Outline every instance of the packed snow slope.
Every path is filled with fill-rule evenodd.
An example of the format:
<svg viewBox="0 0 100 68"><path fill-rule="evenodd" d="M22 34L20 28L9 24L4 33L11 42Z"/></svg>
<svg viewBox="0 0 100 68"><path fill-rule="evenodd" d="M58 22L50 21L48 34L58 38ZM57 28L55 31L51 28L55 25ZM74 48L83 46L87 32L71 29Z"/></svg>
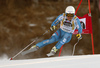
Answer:
<svg viewBox="0 0 100 68"><path fill-rule="evenodd" d="M82 56L69 56L55 57L46 58L34 59L19 60L4 60L0 61L0 68L100 68L100 55L84 55Z"/></svg>

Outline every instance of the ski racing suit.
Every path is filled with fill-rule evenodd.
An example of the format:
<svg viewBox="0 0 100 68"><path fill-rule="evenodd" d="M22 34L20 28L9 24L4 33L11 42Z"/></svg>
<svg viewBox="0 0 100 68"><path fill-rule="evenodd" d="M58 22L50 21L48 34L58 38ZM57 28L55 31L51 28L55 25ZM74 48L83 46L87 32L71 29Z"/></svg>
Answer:
<svg viewBox="0 0 100 68"><path fill-rule="evenodd" d="M55 42L57 41L59 42L55 45L56 49L60 49L63 44L64 46L64 44L69 42L71 40L73 32L74 32L76 28L78 29L78 33L80 33L81 35L82 31L81 25L79 19L75 14L72 20L71 21L67 20L67 18L64 12L63 14L59 15L51 25L52 26L56 26L60 21L60 28L52 35L50 39L44 40L43 41L36 44L36 47L37 45L40 49L41 48L47 45Z"/></svg>

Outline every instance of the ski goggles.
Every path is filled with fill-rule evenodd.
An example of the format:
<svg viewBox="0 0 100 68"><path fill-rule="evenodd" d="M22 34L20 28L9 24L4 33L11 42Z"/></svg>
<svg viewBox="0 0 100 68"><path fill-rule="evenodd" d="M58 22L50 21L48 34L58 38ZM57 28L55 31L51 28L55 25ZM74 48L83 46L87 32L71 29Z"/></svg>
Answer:
<svg viewBox="0 0 100 68"><path fill-rule="evenodd" d="M74 14L67 13L66 16L69 17L74 17Z"/></svg>

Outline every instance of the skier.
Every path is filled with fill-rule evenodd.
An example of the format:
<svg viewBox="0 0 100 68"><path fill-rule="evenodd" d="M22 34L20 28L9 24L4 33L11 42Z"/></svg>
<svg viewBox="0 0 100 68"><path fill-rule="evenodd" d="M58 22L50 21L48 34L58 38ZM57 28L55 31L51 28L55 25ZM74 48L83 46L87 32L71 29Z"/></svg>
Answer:
<svg viewBox="0 0 100 68"><path fill-rule="evenodd" d="M47 56L51 56L55 55L55 54L58 50L59 49L60 49L63 44L64 46L64 44L69 42L71 40L73 32L74 32L77 27L78 29L78 34L76 35L78 39L82 39L81 32L82 34L82 30L81 25L79 19L75 14L75 8L73 6L69 6L65 9L65 13L62 14L58 16L55 20L51 25L50 30L52 31L56 29L56 25L60 22L60 28L52 35L50 39L44 40L43 41L38 43L30 48L31 49L34 51L36 51L41 48L47 45L55 42L58 41L58 43L51 49L50 53L47 54Z"/></svg>

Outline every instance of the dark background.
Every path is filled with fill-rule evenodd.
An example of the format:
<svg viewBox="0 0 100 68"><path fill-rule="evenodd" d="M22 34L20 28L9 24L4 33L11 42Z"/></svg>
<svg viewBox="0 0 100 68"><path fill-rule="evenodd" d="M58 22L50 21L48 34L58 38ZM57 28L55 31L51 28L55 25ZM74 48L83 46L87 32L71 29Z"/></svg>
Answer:
<svg viewBox="0 0 100 68"><path fill-rule="evenodd" d="M9 58L12 57L25 47L35 39L40 36L47 30L50 28L51 24L56 18L59 15L65 12L65 8L70 5L74 6L76 10L80 0L0 0L0 56L3 56L1 55L6 54ZM98 5L99 1L100 0L89 0L91 1L91 5L92 21L93 32L94 42L94 48L95 54L99 54L100 52L100 41L99 43L100 37L100 13ZM76 47L75 55L85 55L92 54L92 48L91 39L91 35L89 34L83 34L82 36L83 38L78 44ZM15 58L16 59L24 59L41 58L45 58L47 53L50 52L51 49L57 42L54 43L49 45L42 48L36 52L32 53L29 54L24 56L20 55ZM62 51L61 56L70 55L72 54L73 45L77 42L75 35L73 35L72 39L69 43L65 44ZM83 0L83 1L77 13L77 16L82 16L88 13L89 13L88 2L88 0ZM49 32L51 33L46 34L42 37L36 42L33 45L37 43L38 42L42 41L42 40L50 38L51 36L55 31L53 32ZM34 24L37 26L30 26L30 24ZM59 50L56 55L54 56L58 56L59 52Z"/></svg>

